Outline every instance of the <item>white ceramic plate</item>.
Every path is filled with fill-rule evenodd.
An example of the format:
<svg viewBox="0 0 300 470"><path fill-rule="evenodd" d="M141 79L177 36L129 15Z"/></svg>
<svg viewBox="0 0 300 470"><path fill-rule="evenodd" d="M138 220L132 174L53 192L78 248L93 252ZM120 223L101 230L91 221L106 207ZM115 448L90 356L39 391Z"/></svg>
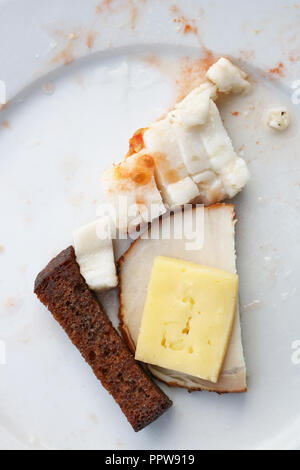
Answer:
<svg viewBox="0 0 300 470"><path fill-rule="evenodd" d="M209 449L300 448L300 365L296 347L300 339L299 289L298 282L300 276L299 217L300 191L298 82L300 78L300 38L298 33L300 9L293 1L266 0L243 2L237 0L217 1L101 0L25 0L1 0L0 5L0 79L6 83L8 106L0 111L0 345L6 347L6 365L0 365L0 448L82 449ZM244 62L253 80L253 91L248 97L230 99L223 103L221 111L234 143L249 164L252 178L247 188L235 201L239 220L237 234L238 260L241 288L242 321L249 389L248 394L221 396L205 393L188 394L185 390L163 388L174 401L173 408L142 432L135 434L112 399L103 389L57 323L33 295L33 279L51 257L71 243L71 230L95 218L96 203L102 200L99 179L101 171L126 153L129 138L136 129L154 120L173 104L182 84L186 86L196 58L208 56L206 48ZM287 132L279 134L265 127L268 108L284 103L292 113L292 124ZM116 299L109 295L103 300L116 323ZM187 23L195 32L183 33Z"/></svg>

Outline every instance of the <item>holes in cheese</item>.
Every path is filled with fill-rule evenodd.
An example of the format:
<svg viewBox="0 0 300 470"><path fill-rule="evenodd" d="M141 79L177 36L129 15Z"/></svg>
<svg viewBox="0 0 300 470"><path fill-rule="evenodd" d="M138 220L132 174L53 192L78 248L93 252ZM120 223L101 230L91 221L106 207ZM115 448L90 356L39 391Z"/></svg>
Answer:
<svg viewBox="0 0 300 470"><path fill-rule="evenodd" d="M214 383L218 381L219 376L227 350L235 316L238 292L238 276L234 274L217 269L171 258L158 256L154 261L136 349L135 359L151 364L189 374Z"/></svg>

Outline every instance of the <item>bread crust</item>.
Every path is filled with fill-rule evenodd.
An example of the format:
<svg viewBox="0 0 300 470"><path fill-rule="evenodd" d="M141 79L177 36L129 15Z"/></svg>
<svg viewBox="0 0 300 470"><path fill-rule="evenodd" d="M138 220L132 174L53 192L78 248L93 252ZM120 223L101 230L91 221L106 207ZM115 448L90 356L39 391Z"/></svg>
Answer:
<svg viewBox="0 0 300 470"><path fill-rule="evenodd" d="M166 410L171 406L172 402L164 393L151 379L137 362L122 339L112 325L109 319L102 309L94 294L90 290L80 272L79 266L76 261L74 249L70 246L55 258L38 274L35 283L34 291L43 304L47 307L66 332L73 343L78 349L97 377L119 405L135 431L139 431L159 417Z"/></svg>

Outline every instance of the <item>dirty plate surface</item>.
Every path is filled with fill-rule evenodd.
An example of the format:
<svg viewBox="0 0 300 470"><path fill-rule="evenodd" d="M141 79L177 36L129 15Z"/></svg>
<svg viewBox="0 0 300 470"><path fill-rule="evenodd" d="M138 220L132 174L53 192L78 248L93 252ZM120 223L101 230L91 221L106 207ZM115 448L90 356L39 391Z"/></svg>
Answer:
<svg viewBox="0 0 300 470"><path fill-rule="evenodd" d="M299 230L300 178L299 155L300 41L298 31L300 8L291 1L226 2L135 0L87 1L71 0L46 2L1 0L0 10L3 21L0 32L0 78L6 85L8 105L0 110L0 266L0 336L1 344L0 387L0 448L53 449L153 449L300 448L300 366L298 350L300 343L299 289L300 265ZM220 109L235 146L248 163L252 177L248 186L235 200L238 218L237 243L242 323L249 390L247 394L221 396L162 387L174 402L173 408L142 432L135 434L110 396L102 388L56 322L33 295L34 277L53 256L72 242L71 230L94 219L98 202L102 201L99 175L106 167L123 158L132 132L161 116L182 94L195 85L208 61L223 54L232 57L248 70L253 86L250 95L223 100ZM284 104L291 111L292 123L287 132L277 133L266 126L268 108ZM117 297L111 292L102 299L113 321L117 325Z"/></svg>

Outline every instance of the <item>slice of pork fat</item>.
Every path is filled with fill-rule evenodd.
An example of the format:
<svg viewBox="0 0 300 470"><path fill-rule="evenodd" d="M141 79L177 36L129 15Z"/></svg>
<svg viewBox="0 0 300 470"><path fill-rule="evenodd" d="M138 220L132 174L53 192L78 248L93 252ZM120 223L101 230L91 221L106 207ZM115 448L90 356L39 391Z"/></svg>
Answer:
<svg viewBox="0 0 300 470"><path fill-rule="evenodd" d="M137 340L153 262L156 256L166 256L180 259L225 270L229 272L236 273L236 261L234 237L235 216L234 211L234 206L229 204L219 204L203 208L197 207L192 209L194 218L196 211L204 211L203 226L204 240L202 249L186 250L187 237L179 240L171 235L171 239L166 240L148 239L138 239L123 256L120 261L120 317L122 334L134 352ZM236 317L230 342L219 381L215 384L181 373L155 366L148 366L153 375L162 381L170 385L183 387L192 390L206 390L220 393L243 392L247 391L246 378L246 368L243 353L240 324L239 308L237 310ZM162 220L157 220L152 225L152 231L157 224L162 224Z"/></svg>
<svg viewBox="0 0 300 470"><path fill-rule="evenodd" d="M129 151L124 161L107 170L102 177L102 186L106 201L110 203L117 213L117 226L120 231L129 232L141 224L150 222L169 209L193 202L209 205L232 198L245 187L250 177L246 162L236 154L215 102L219 91L226 94L243 92L250 86L245 73L231 63L228 59L222 58L209 69L206 82L193 90L167 114L165 118L152 123L146 128L139 129L130 140ZM118 207L121 197L126 198L131 212L128 216ZM156 209L150 211L155 205Z"/></svg>

